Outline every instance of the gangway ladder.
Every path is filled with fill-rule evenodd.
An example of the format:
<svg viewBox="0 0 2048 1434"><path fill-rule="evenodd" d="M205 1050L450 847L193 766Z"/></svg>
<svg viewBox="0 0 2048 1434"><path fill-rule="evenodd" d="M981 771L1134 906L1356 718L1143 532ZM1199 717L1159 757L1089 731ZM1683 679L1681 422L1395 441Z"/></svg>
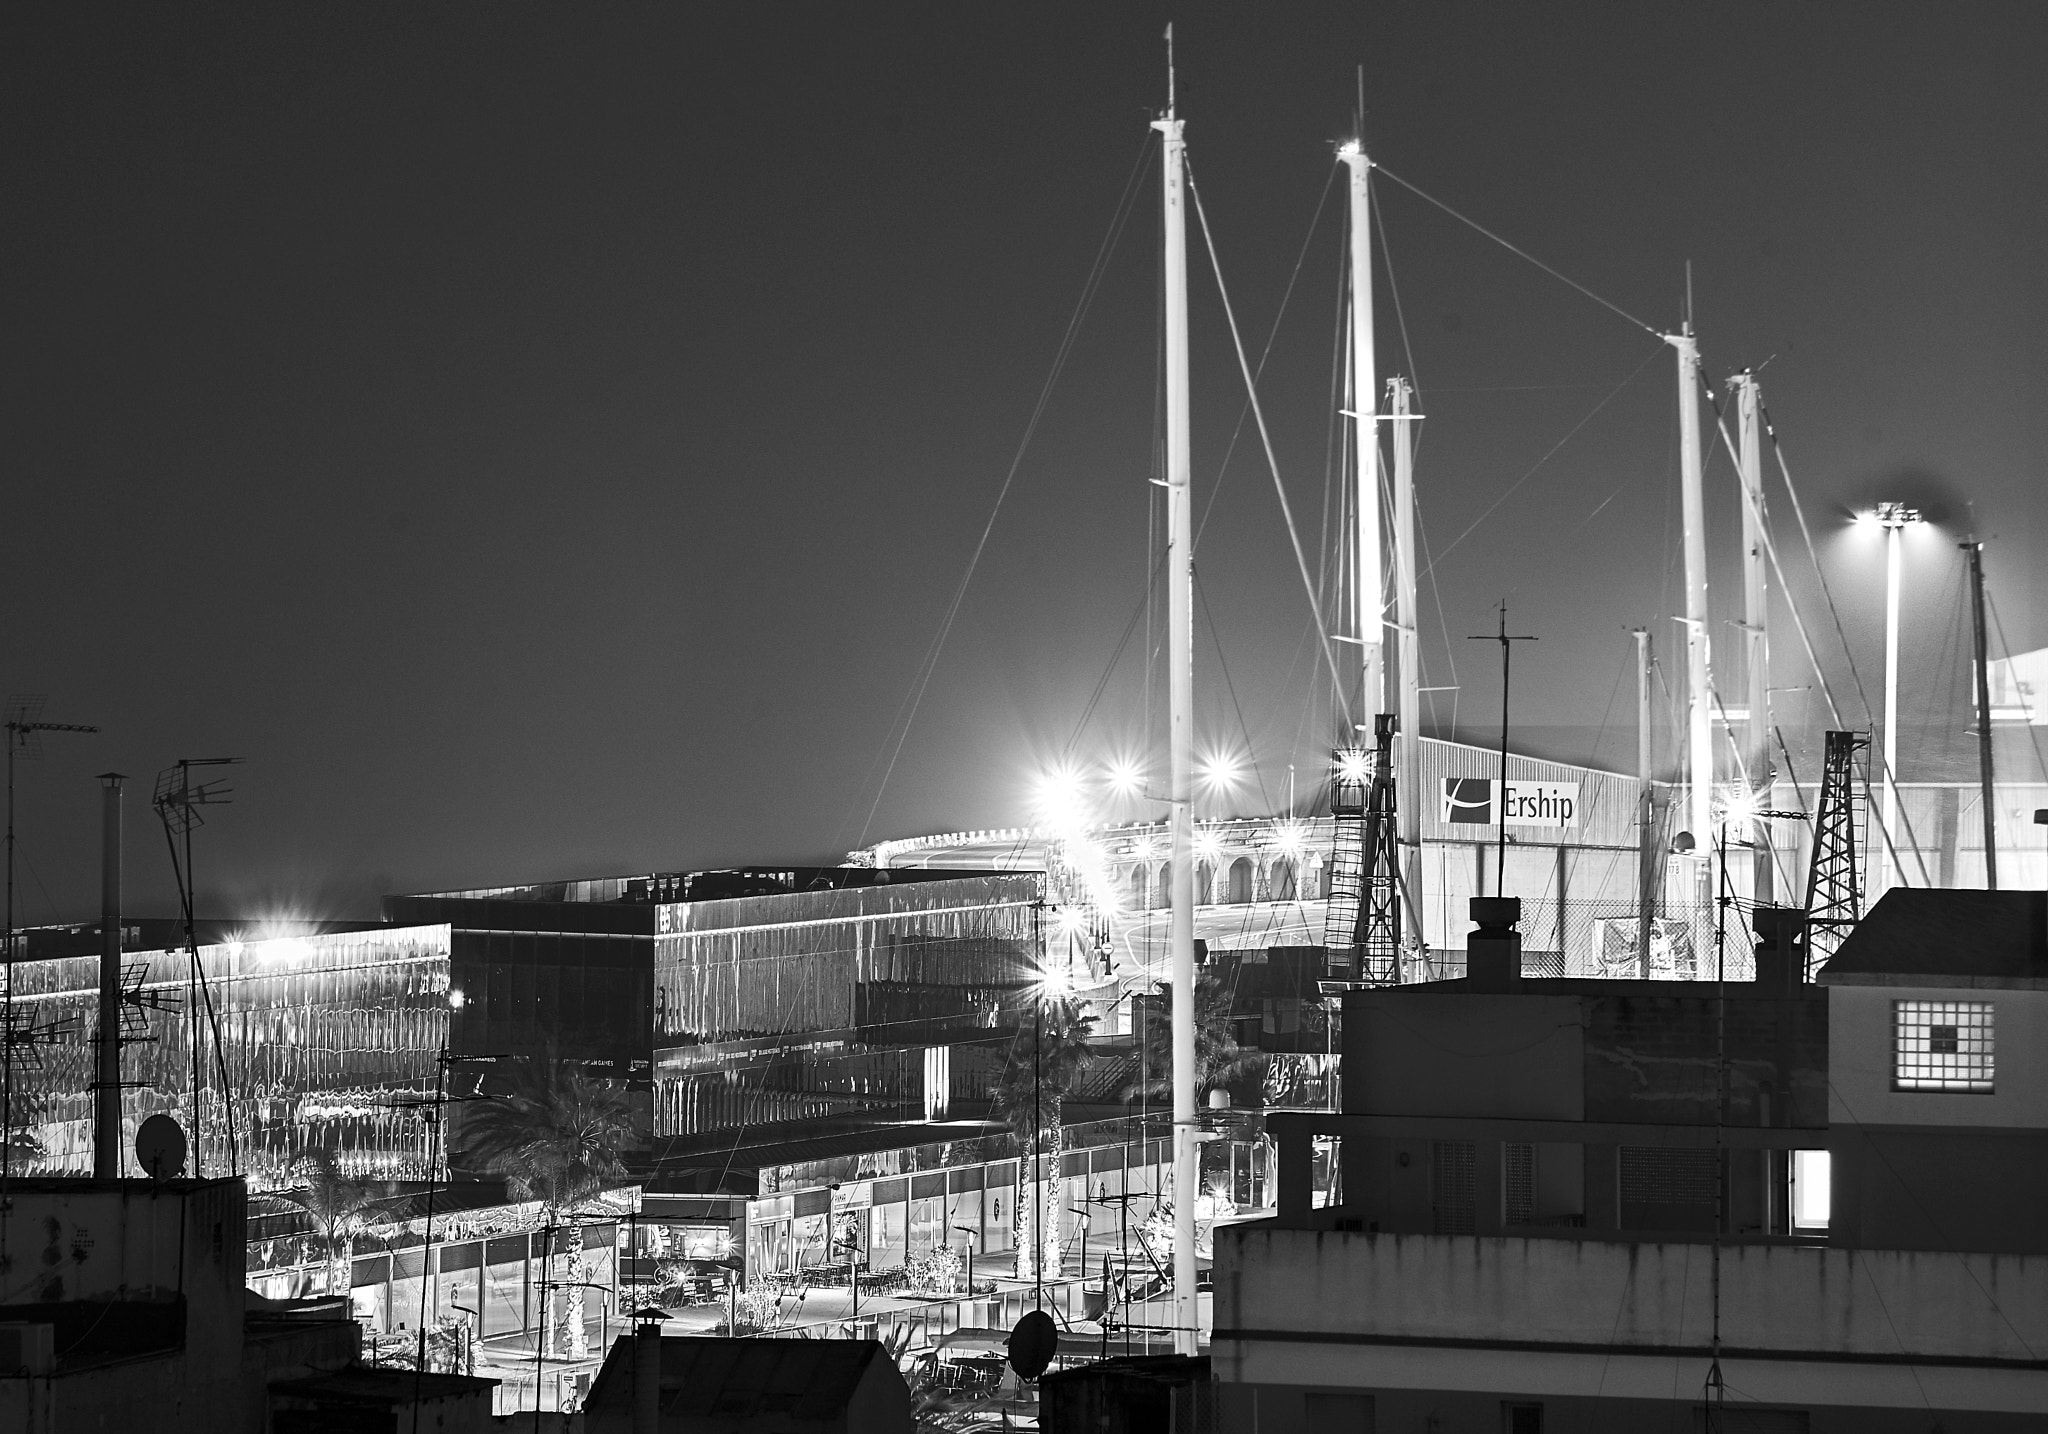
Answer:
<svg viewBox="0 0 2048 1434"><path fill-rule="evenodd" d="M1866 821L1869 734L1851 731L1826 731L1820 794L1815 816L1806 903L1808 978L1833 955L1860 918L1862 896L1861 863Z"/></svg>
<svg viewBox="0 0 2048 1434"><path fill-rule="evenodd" d="M1397 719L1391 713L1375 717L1375 744L1372 753L1346 748L1334 753L1330 795L1334 832L1325 939L1331 979L1373 985L1397 984L1402 927L1396 822L1397 790L1391 747Z"/></svg>

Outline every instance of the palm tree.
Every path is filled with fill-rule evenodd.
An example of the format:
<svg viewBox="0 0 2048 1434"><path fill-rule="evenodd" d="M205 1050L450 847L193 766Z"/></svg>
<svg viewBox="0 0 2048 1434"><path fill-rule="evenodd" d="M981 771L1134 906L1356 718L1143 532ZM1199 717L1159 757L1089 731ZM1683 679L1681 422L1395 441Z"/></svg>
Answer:
<svg viewBox="0 0 2048 1434"><path fill-rule="evenodd" d="M479 1169L503 1176L515 1197L541 1201L545 1224L551 1231L584 1202L625 1180L626 1170L618 1152L635 1137L628 1099L615 1083L591 1079L551 1049L545 1055L520 1058L510 1064L510 1091L486 1098L470 1110L465 1122L470 1158ZM568 1264L566 1326L561 1338L565 1357L581 1359L590 1353L583 1314L586 1273L580 1227L566 1222ZM539 1341L546 1341L546 1305L544 1301Z"/></svg>
<svg viewBox="0 0 2048 1434"><path fill-rule="evenodd" d="M325 1294L347 1297L351 1291L351 1270L355 1240L380 1221L379 1198L370 1184L346 1177L340 1167L336 1147L326 1146L303 1154L293 1166L307 1181L304 1189L279 1192L281 1197L300 1207L313 1222L315 1243L328 1260Z"/></svg>
<svg viewBox="0 0 2048 1434"><path fill-rule="evenodd" d="M1215 965L1198 972L1195 989L1195 1070L1197 1103L1207 1090L1227 1087L1244 1076L1263 1073L1268 1060L1263 1052L1237 1043L1232 1018L1234 990L1223 981ZM1161 1002L1160 1018L1146 1024L1138 1074L1124 1089L1126 1100L1147 1097L1166 1100L1172 1093L1172 1043L1170 1002Z"/></svg>
<svg viewBox="0 0 2048 1434"><path fill-rule="evenodd" d="M1061 1110L1093 1056L1086 1042L1095 1022L1073 999L1028 992L1035 1008L1028 1023L1021 1022L994 1093L997 1112L1009 1125L1021 1151L1011 1220L1017 1251L1017 1277L1029 1278L1042 1259L1047 1272L1057 1278L1061 1256L1056 1235L1038 1230L1035 1205L1030 1193L1031 1155L1046 1153L1056 1175L1062 1146ZM1056 1212L1048 1230L1057 1230Z"/></svg>

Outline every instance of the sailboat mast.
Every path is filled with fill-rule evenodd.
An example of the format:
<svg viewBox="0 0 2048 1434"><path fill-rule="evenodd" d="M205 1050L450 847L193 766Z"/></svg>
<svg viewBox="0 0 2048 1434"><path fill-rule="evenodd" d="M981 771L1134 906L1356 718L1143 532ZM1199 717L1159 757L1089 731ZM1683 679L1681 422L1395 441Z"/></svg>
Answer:
<svg viewBox="0 0 2048 1434"><path fill-rule="evenodd" d="M1408 919L1404 924L1405 946L1419 952L1423 938L1420 846L1421 780L1419 717L1419 654L1413 462L1415 422L1421 417L1412 413L1409 380L1398 376L1389 381L1394 462L1393 473L1395 584L1398 678L1397 730L1395 735L1398 841Z"/></svg>
<svg viewBox="0 0 2048 1434"><path fill-rule="evenodd" d="M1713 765L1710 700L1711 692L1706 562L1699 411L1699 362L1697 344L1689 318L1679 334L1664 337L1676 349L1680 427L1681 488L1685 582L1685 625L1688 671L1688 733L1686 775L1689 791L1688 817L1695 851L1704 857L1711 850Z"/></svg>
<svg viewBox="0 0 2048 1434"><path fill-rule="evenodd" d="M1744 372L1731 380L1738 403L1740 479L1744 492L1742 523L1744 591L1744 636L1748 707L1744 759L1748 786L1760 811L1768 808L1773 781L1769 711L1768 592L1766 582L1763 481L1760 448L1760 391L1753 373ZM1762 905L1775 901L1774 861L1769 820L1759 817L1752 822L1753 862L1753 899Z"/></svg>
<svg viewBox="0 0 2048 1434"><path fill-rule="evenodd" d="M1361 723L1385 708L1379 471L1376 416L1378 399L1374 337L1370 231L1369 160L1357 140L1340 147L1339 156L1350 170L1351 345L1352 397L1356 477L1356 517L1354 579L1355 636L1361 645Z"/></svg>
<svg viewBox="0 0 2048 1434"><path fill-rule="evenodd" d="M1169 933L1173 1111L1173 1325L1175 1352L1193 1357L1197 1351L1197 1308L1194 1207L1198 1192L1196 1128L1193 793L1193 589L1184 133L1171 98L1171 32L1168 28L1170 103L1165 118L1152 124L1163 135L1164 286L1166 403L1167 597L1169 612L1169 800L1170 804Z"/></svg>
<svg viewBox="0 0 2048 1434"><path fill-rule="evenodd" d="M1967 556L1971 590L1974 648L1974 671L1979 747L1980 791L1987 890L1998 890L1991 702L1989 690L1988 653L1982 562L1982 544L1974 538L1960 545Z"/></svg>

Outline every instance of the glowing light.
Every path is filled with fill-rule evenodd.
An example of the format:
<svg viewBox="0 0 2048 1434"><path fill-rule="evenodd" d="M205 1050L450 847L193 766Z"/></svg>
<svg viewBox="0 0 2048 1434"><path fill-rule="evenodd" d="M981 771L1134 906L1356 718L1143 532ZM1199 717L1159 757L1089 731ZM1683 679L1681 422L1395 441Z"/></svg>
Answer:
<svg viewBox="0 0 2048 1434"><path fill-rule="evenodd" d="M1341 749L1333 754L1333 766L1339 780L1345 783L1362 784L1371 779L1371 759L1368 753L1359 748Z"/></svg>
<svg viewBox="0 0 2048 1434"><path fill-rule="evenodd" d="M1198 857L1213 858L1221 851L1222 837L1213 830L1204 830L1197 833L1192 844Z"/></svg>
<svg viewBox="0 0 2048 1434"><path fill-rule="evenodd" d="M461 1011L467 1002L464 992L459 988L451 988L448 994L448 1004L451 1011Z"/></svg>
<svg viewBox="0 0 2048 1434"><path fill-rule="evenodd" d="M1342 143L1337 150L1338 157L1347 159L1358 155L1361 151L1361 146L1357 140L1349 140Z"/></svg>
<svg viewBox="0 0 2048 1434"><path fill-rule="evenodd" d="M1060 831L1076 829L1085 824L1085 793L1080 777L1069 769L1052 769L1039 778L1036 791L1036 803L1041 822Z"/></svg>
<svg viewBox="0 0 2048 1434"><path fill-rule="evenodd" d="M1289 823L1279 824L1274 831L1274 843L1281 852L1291 856L1298 855L1304 848L1306 841L1306 835L1299 823Z"/></svg>
<svg viewBox="0 0 2048 1434"><path fill-rule="evenodd" d="M1107 772L1108 785L1115 794L1122 797L1129 797L1141 794L1144 786L1144 769L1141 763L1127 758L1112 763Z"/></svg>
<svg viewBox="0 0 2048 1434"><path fill-rule="evenodd" d="M1898 529L1923 521L1921 513L1916 509L1904 504L1892 502L1878 504L1874 514L1875 521L1885 528Z"/></svg>

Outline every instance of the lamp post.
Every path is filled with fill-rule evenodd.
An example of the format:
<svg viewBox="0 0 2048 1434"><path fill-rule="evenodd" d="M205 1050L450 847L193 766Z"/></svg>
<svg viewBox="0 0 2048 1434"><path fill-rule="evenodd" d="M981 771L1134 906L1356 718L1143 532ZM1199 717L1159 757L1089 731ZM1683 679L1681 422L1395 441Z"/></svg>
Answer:
<svg viewBox="0 0 2048 1434"><path fill-rule="evenodd" d="M1920 512L1902 503L1879 503L1875 514L1886 535L1886 619L1885 702L1881 815L1881 824L1885 839L1884 849L1889 886L1902 883L1904 872L1896 853L1897 829L1897 719L1898 665L1902 530L1909 524L1921 521Z"/></svg>

